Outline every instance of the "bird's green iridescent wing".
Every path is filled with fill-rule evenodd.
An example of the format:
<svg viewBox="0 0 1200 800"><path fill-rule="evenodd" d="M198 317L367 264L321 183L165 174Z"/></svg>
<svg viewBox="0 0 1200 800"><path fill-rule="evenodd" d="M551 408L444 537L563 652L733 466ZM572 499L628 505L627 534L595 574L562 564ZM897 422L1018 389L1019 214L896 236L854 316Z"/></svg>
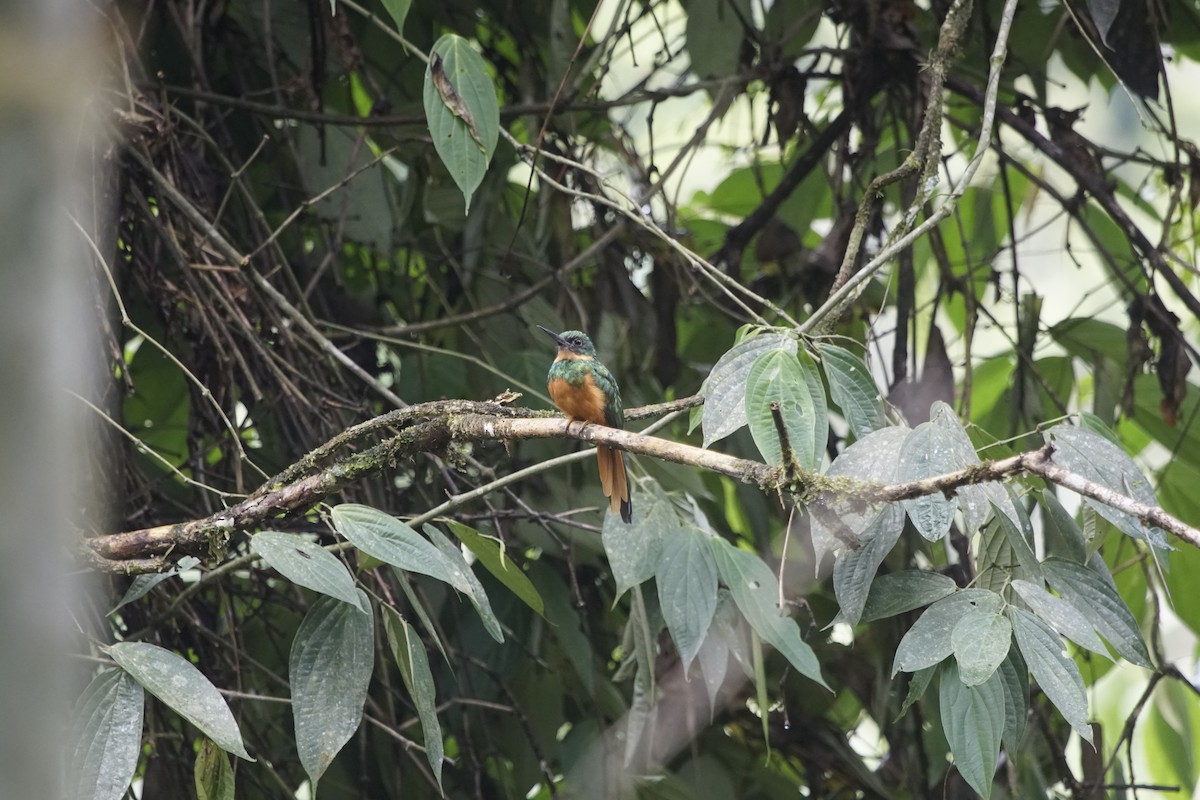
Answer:
<svg viewBox="0 0 1200 800"><path fill-rule="evenodd" d="M593 361L588 364L591 368L594 381L605 395L607 402L605 410L606 422L609 427L624 428L623 406L618 385L610 371L601 362Z"/></svg>

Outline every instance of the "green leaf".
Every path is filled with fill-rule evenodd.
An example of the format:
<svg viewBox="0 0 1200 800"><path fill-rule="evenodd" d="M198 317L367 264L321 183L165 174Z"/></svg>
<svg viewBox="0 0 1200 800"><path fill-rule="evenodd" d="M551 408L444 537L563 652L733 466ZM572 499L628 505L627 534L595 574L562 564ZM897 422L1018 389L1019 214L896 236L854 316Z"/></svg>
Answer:
<svg viewBox="0 0 1200 800"><path fill-rule="evenodd" d="M662 549L662 537L668 532L677 528L679 523L670 500L655 482L643 483L643 490L638 493L639 511L632 524L623 523L618 515L606 514L602 524L601 538L617 588L614 603L629 589L653 577L658 567Z"/></svg>
<svg viewBox="0 0 1200 800"><path fill-rule="evenodd" d="M482 565L515 595L538 614L544 616L544 603L536 589L522 570L506 555L501 542L483 534L473 528L456 521L448 520L447 523L454 534L475 556Z"/></svg>
<svg viewBox="0 0 1200 800"><path fill-rule="evenodd" d="M444 748L440 724L436 712L436 691L424 646L414 629L392 607L383 606L385 631L393 657L399 667L404 684L417 710L423 734L427 760L436 778L439 788L442 788L442 768L444 756Z"/></svg>
<svg viewBox="0 0 1200 800"><path fill-rule="evenodd" d="M335 529L360 550L381 561L408 571L427 575L447 583L462 592L469 593L466 576L456 569L436 547L405 523L371 507L355 504L342 504L333 508L331 515Z"/></svg>
<svg viewBox="0 0 1200 800"><path fill-rule="evenodd" d="M382 0L384 6L394 21L398 32L403 33L404 24L410 9L412 0Z"/></svg>
<svg viewBox="0 0 1200 800"><path fill-rule="evenodd" d="M359 727L373 667L374 633L371 616L346 603L322 596L312 605L296 633L289 658L289 673L297 750L302 764L312 783L314 796L319 780L337 754ZM362 605L369 604L365 594L360 590Z"/></svg>
<svg viewBox="0 0 1200 800"><path fill-rule="evenodd" d="M701 390L704 400L702 421L703 437L703 447L707 448L713 443L731 434L747 424L745 397L746 393L746 382L750 371L760 356L769 351L778 349L793 353L798 349L795 338L776 333L766 333L743 340L721 356L705 381Z"/></svg>
<svg viewBox="0 0 1200 800"><path fill-rule="evenodd" d="M293 583L353 605L364 613L369 613L369 607L359 608L359 596L350 572L338 558L322 547L295 534L265 531L252 537L251 546L267 564Z"/></svg>
<svg viewBox="0 0 1200 800"><path fill-rule="evenodd" d="M1078 609L1068 601L1050 594L1041 585L1022 580L1016 580L1012 582L1013 588L1029 606L1031 611L1055 630L1081 647L1111 659L1111 655L1100 639L1092 625Z"/></svg>
<svg viewBox="0 0 1200 800"><path fill-rule="evenodd" d="M64 748L70 770L66 796L72 800L117 800L124 797L135 773L140 752L144 705L143 687L126 670L110 669L98 674L80 696L75 708L68 746Z"/></svg>
<svg viewBox="0 0 1200 800"><path fill-rule="evenodd" d="M988 681L976 686L968 686L961 681L953 662L949 662L941 669L940 686L940 701L942 725L957 768L968 784L985 799L989 798L998 760L1000 744L1005 726L1005 704L1004 692L1000 677L994 673Z"/></svg>
<svg viewBox="0 0 1200 800"><path fill-rule="evenodd" d="M483 59L463 37L447 33L436 42L430 52L430 63L425 72L423 99L430 134L438 155L464 196L465 206L468 210L472 196L481 183L494 154L499 133L499 109L494 84ZM436 85L434 68L439 60L445 78L455 95L452 99Z"/></svg>
<svg viewBox="0 0 1200 800"><path fill-rule="evenodd" d="M1098 633L1104 637L1123 658L1142 667L1152 669L1150 657L1136 620L1120 596L1105 567L1090 568L1053 556L1042 562L1047 581L1061 596L1084 615ZM1103 575L1097 569L1104 569Z"/></svg>
<svg viewBox="0 0 1200 800"><path fill-rule="evenodd" d="M1065 655L1063 641L1049 626L1028 612L1011 606L1008 611L1020 651L1031 672L1043 691L1079 736L1091 744L1092 738L1091 726L1087 723L1087 699L1082 678L1075 662Z"/></svg>
<svg viewBox="0 0 1200 800"><path fill-rule="evenodd" d="M464 592L478 613L487 631L497 643L503 643L504 637L500 623L493 610L484 588L462 554L461 550L434 526L426 524L423 529L451 566L452 574L462 576L466 588Z"/></svg>
<svg viewBox="0 0 1200 800"><path fill-rule="evenodd" d="M200 560L193 556L184 556L173 566L163 573L145 574L136 576L119 602L108 612L109 616L122 607L139 599L160 583L179 574L180 572L191 569L199 565Z"/></svg>
<svg viewBox="0 0 1200 800"><path fill-rule="evenodd" d="M665 622L679 652L685 674L691 662L698 652L708 633L717 604L718 572L708 541L709 537L697 528L676 527L664 534L662 551L656 573L656 582L660 604Z"/></svg>
<svg viewBox="0 0 1200 800"><path fill-rule="evenodd" d="M203 739L194 765L194 782L198 800L235 800L235 777L225 752L209 739Z"/></svg>
<svg viewBox="0 0 1200 800"><path fill-rule="evenodd" d="M119 642L108 647L108 654L148 691L194 725L223 749L248 761L255 761L246 752L238 725L224 699L216 688L194 665L175 653L153 644L137 642Z"/></svg>
<svg viewBox="0 0 1200 800"><path fill-rule="evenodd" d="M935 665L950 656L954 650L952 635L955 626L961 617L973 609L994 613L998 613L1004 605L1001 596L988 590L971 588L961 590L936 602L927 609L903 637L897 649L891 675L901 671L912 672Z"/></svg>
<svg viewBox="0 0 1200 800"><path fill-rule="evenodd" d="M1050 491L1041 492L1040 498L1045 546L1045 555L1056 556L1084 565L1087 560L1086 544L1080 527Z"/></svg>
<svg viewBox="0 0 1200 800"><path fill-rule="evenodd" d="M953 579L943 574L922 570L905 570L878 576L872 583L859 621L866 622L889 617L928 605L955 592L957 587Z"/></svg>
<svg viewBox="0 0 1200 800"><path fill-rule="evenodd" d="M887 425L887 421L881 393L865 363L851 352L835 345L818 344L817 348L829 385L830 393L834 403L838 406L855 437L860 439L866 435Z"/></svg>
<svg viewBox="0 0 1200 800"><path fill-rule="evenodd" d="M849 548L853 549L861 544L861 536L874 522L883 509L896 508L895 504L864 505L853 488L841 491L826 491L809 507L812 513L811 532L815 562L819 564L827 553ZM900 449L909 429L903 425L878 430L862 438L846 449L834 460L826 474L828 478L847 478L865 483L888 483L893 482Z"/></svg>
<svg viewBox="0 0 1200 800"><path fill-rule="evenodd" d="M1009 652L1012 638L1012 628L1010 623L1000 612L977 608L973 608L966 611L954 626L951 635L953 653L958 665L960 679L968 686L976 686L990 679Z"/></svg>
<svg viewBox="0 0 1200 800"><path fill-rule="evenodd" d="M768 566L755 554L735 548L722 538L714 537L709 541L721 577L729 588L734 601L750 625L762 639L778 649L800 673L823 686L828 687L821 675L820 666L810 646L803 640L798 626L792 618L782 615L776 603L777 581Z"/></svg>
<svg viewBox="0 0 1200 800"><path fill-rule="evenodd" d="M951 472L961 467L957 456L956 443L946 438L940 429L930 421L919 425L908 434L901 449L899 462L896 469L896 480L901 481L914 481ZM917 530L923 537L931 541L940 540L947 534L952 523L956 509L956 501L940 493L935 493L903 500L902 504Z"/></svg>
<svg viewBox="0 0 1200 800"><path fill-rule="evenodd" d="M863 543L860 548L843 552L836 560L833 573L833 583L836 597L841 609L841 620L853 626L859 622L878 568L898 540L903 529L903 515L895 505L884 509L862 535Z"/></svg>
<svg viewBox="0 0 1200 800"><path fill-rule="evenodd" d="M998 673L1004 691L1005 713L1005 721L1003 741L1011 757L1018 748L1025 729L1029 705L1029 690L1028 669L1021 656L1018 648L1010 648L1007 658L1001 663Z"/></svg>
<svg viewBox="0 0 1200 800"><path fill-rule="evenodd" d="M1054 461L1065 468L1107 488L1152 507L1158 507L1158 502L1153 488L1126 452L1104 436L1063 423L1052 428L1045 434L1047 441L1055 444ZM1160 549L1170 549L1161 528L1147 526L1135 517L1089 497L1083 497L1084 502L1104 518L1133 538L1143 540Z"/></svg>
<svg viewBox="0 0 1200 800"><path fill-rule="evenodd" d="M453 669L453 665L447 653L436 628L433 624L431 618L411 584L410 576L402 570L392 567L397 582L405 593L410 605L427 634L441 653L449 666Z"/></svg>
<svg viewBox="0 0 1200 800"><path fill-rule="evenodd" d="M824 453L828 424L823 390L814 393L809 377L817 375L812 359L805 352L793 353L778 348L763 354L756 360L747 377L745 391L746 414L755 443L766 463L783 464L783 448L771 405L777 404L790 447L799 465L810 470L817 469Z"/></svg>
<svg viewBox="0 0 1200 800"><path fill-rule="evenodd" d="M727 76L737 71L744 25L754 25L749 0L692 0L687 7L686 44L693 73L702 78Z"/></svg>

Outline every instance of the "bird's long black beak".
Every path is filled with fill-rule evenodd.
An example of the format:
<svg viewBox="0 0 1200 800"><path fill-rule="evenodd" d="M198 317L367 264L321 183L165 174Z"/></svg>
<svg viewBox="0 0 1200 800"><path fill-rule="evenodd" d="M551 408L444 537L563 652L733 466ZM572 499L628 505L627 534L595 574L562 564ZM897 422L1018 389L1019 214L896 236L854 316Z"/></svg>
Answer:
<svg viewBox="0 0 1200 800"><path fill-rule="evenodd" d="M556 333L538 324L537 327L552 337L560 348L564 348L568 347L566 341Z"/></svg>

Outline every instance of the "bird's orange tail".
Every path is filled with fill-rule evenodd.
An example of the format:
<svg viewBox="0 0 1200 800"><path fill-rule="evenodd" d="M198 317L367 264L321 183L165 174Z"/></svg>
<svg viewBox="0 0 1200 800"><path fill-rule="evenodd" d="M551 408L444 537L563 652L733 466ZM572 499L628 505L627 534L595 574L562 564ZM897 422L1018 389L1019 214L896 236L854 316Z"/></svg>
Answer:
<svg viewBox="0 0 1200 800"><path fill-rule="evenodd" d="M626 470L622 451L598 444L597 453L601 485L604 495L610 499L610 510L615 513L619 511L622 519L626 523L632 523L632 507Z"/></svg>

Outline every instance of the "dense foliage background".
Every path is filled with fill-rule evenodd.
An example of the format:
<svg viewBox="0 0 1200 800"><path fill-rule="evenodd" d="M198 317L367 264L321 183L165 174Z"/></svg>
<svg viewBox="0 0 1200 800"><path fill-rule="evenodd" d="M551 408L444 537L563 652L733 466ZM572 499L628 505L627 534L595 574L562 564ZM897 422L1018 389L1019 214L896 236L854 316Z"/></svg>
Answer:
<svg viewBox="0 0 1200 800"><path fill-rule="evenodd" d="M164 0L91 5L111 44L112 68L91 119L110 138L93 192L105 215L63 226L89 243L102 328L92 355L107 377L83 406L96 418L89 470L105 510L81 509L89 567L112 576L77 617L81 702L71 758L81 796L162 797L271 796L363 797L706 797L1191 797L1200 772L1200 698L1195 689L1200 545L1099 505L1087 505L1026 463L956 495L927 489L865 509L861 483L815 481L816 471L894 484L1040 448L1052 428L1060 461L1095 484L1194 524L1200 521L1200 437L1190 367L1197 360L1196 227L1200 166L1187 90L1200 56L1200 18L1192 4L1136 0L1030 4L899 0L484 3ZM603 517L593 459L569 438L468 432L473 414L531 423L519 408L549 408L543 380L554 349L536 325L587 330L619 380L631 427L747 460L722 470L688 450L633 458L635 525ZM929 603L950 595L927 639L904 638Z"/></svg>

